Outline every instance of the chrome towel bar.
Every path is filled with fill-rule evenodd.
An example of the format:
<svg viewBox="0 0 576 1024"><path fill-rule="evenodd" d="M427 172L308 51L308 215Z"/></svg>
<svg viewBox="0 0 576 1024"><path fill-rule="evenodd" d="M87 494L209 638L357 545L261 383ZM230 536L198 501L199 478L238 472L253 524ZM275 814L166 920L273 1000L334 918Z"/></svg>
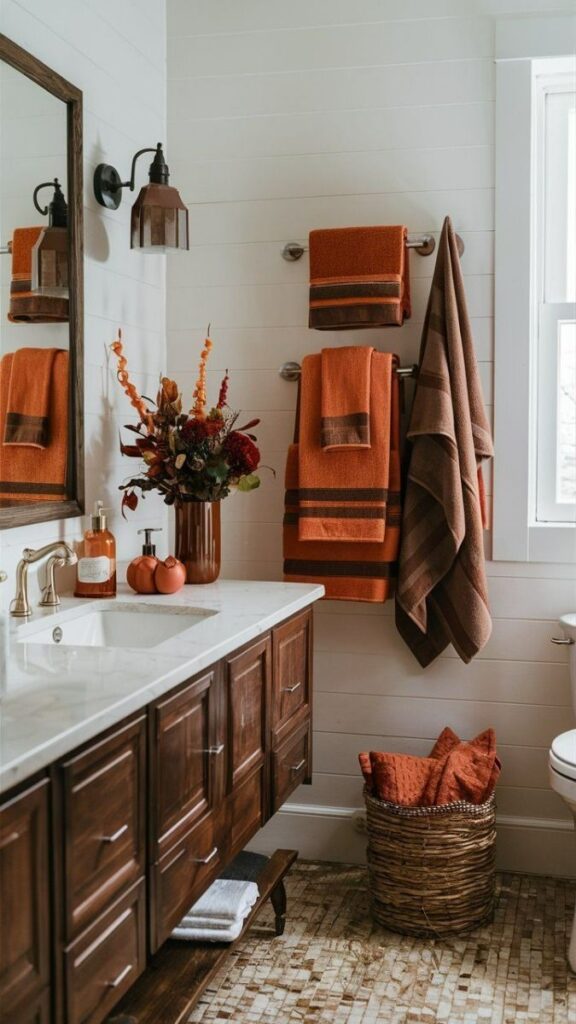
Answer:
<svg viewBox="0 0 576 1024"><path fill-rule="evenodd" d="M280 377L287 381L296 381L300 378L301 372L301 367L299 363L294 361L287 361L280 367L278 372ZM411 366L403 367L398 367L396 370L397 375L402 378L407 378L416 377L418 369L417 364Z"/></svg>
<svg viewBox="0 0 576 1024"><path fill-rule="evenodd" d="M434 252L436 243L434 236L430 234L424 234L416 236L408 236L406 243L406 247L410 249L414 249L419 255L428 256ZM281 254L284 259L289 262L294 262L299 260L308 249L307 245L292 241L285 244ZM465 252L465 246L463 241L458 234L456 237L460 257Z"/></svg>

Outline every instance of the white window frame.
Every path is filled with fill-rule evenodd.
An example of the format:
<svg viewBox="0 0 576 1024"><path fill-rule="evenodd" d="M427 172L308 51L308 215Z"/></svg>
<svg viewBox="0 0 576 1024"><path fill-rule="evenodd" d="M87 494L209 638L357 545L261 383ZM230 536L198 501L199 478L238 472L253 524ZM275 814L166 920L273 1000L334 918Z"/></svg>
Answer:
<svg viewBox="0 0 576 1024"><path fill-rule="evenodd" d="M567 41L576 39L576 19L569 15L543 18L504 19L497 23L496 45L495 302L494 432L495 436L493 543L492 558L507 561L576 562L576 524L539 520L537 506L537 476L538 434L536 427L539 376L538 369L541 264L537 246L536 199L539 179L535 162L538 103L536 94L549 70L572 73L576 70L576 56L566 55ZM550 386L550 372L543 384Z"/></svg>

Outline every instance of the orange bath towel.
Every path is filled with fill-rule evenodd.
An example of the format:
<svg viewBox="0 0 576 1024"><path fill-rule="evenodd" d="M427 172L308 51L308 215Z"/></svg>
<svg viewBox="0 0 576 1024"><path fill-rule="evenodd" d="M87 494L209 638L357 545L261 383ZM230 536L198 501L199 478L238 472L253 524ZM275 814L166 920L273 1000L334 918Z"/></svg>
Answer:
<svg viewBox="0 0 576 1024"><path fill-rule="evenodd" d="M393 370L398 361L392 354L371 351L370 394L371 446L363 449L341 448L327 452L321 445L321 395L323 384L321 375L322 359L320 355L306 356L302 364L299 425L299 540L304 541L369 542L380 543L384 541L386 508L389 497L389 475L390 471L392 380L397 380Z"/></svg>
<svg viewBox="0 0 576 1024"><path fill-rule="evenodd" d="M48 446L50 435L50 396L53 365L58 348L22 348L13 353L5 419L3 445L23 445L42 449Z"/></svg>
<svg viewBox="0 0 576 1024"><path fill-rule="evenodd" d="M68 432L68 400L69 390L68 367L68 352L59 349L53 360L50 390L49 420L51 425L49 442L44 449L15 445L0 444L0 502L12 504L19 502L25 503L62 500L67 494ZM13 354L6 354L0 361L0 428L2 437L6 416L13 360Z"/></svg>
<svg viewBox="0 0 576 1024"><path fill-rule="evenodd" d="M469 742L463 741L447 726L441 734L428 757L382 752L361 753L358 759L369 792L383 800L403 806L438 806L460 801L478 804L483 803L491 796L500 773L501 765L497 756L494 730L488 729Z"/></svg>
<svg viewBox="0 0 576 1024"><path fill-rule="evenodd" d="M386 601L391 594L395 578L400 536L400 418L399 383L397 375L392 374L390 414L390 445L388 495L384 513L384 540L379 542L303 541L299 537L301 494L299 487L299 444L294 442L289 448L286 466L286 487L283 537L284 547L284 579L296 582L321 582L326 588L326 598L338 600L354 600L378 603Z"/></svg>
<svg viewBox="0 0 576 1024"><path fill-rule="evenodd" d="M370 448L370 390L373 347L347 347L322 349L321 356L321 445L325 452L343 448Z"/></svg>
<svg viewBox="0 0 576 1024"><path fill-rule="evenodd" d="M32 281L32 250L44 228L40 227L19 228L14 231L12 242L12 274L10 290L10 305L8 315L8 320L15 323L44 323L67 322L69 318L69 303L68 298L45 295L31 291Z"/></svg>
<svg viewBox="0 0 576 1024"><path fill-rule="evenodd" d="M314 230L309 237L310 261L310 294L309 327L319 329L346 329L367 327L401 325L411 312L410 299L409 264L406 242L407 230L402 226L372 226Z"/></svg>

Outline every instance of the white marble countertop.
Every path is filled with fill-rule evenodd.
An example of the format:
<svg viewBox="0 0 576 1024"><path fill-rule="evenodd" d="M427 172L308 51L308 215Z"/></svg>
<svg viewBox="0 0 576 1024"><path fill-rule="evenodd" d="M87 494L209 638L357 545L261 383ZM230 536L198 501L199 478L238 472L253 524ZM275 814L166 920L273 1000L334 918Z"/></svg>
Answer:
<svg viewBox="0 0 576 1024"><path fill-rule="evenodd" d="M323 596L323 587L292 583L222 580L210 585L184 587L177 595L135 595L125 585L120 587L116 601L169 607L180 613L187 607L217 612L155 647L112 648L25 643L18 636L19 621L12 620L7 680L0 704L0 793L5 791L55 761L182 682ZM100 602L66 597L57 612L34 610L33 623L58 624L54 616L73 607L96 608ZM23 629L34 628L28 622Z"/></svg>

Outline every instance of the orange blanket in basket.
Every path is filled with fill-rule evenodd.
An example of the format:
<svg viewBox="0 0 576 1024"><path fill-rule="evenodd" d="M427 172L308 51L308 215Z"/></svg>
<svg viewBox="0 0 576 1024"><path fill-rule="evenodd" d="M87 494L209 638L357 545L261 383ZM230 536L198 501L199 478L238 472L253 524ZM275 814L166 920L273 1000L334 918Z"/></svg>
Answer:
<svg viewBox="0 0 576 1024"><path fill-rule="evenodd" d="M404 754L381 752L360 753L359 760L368 790L376 797L402 806L423 806L442 805L459 801L480 804L488 800L495 787L501 767L496 751L495 733L492 729L486 730L469 742L463 741L447 726L440 735L429 756L425 758Z"/></svg>

